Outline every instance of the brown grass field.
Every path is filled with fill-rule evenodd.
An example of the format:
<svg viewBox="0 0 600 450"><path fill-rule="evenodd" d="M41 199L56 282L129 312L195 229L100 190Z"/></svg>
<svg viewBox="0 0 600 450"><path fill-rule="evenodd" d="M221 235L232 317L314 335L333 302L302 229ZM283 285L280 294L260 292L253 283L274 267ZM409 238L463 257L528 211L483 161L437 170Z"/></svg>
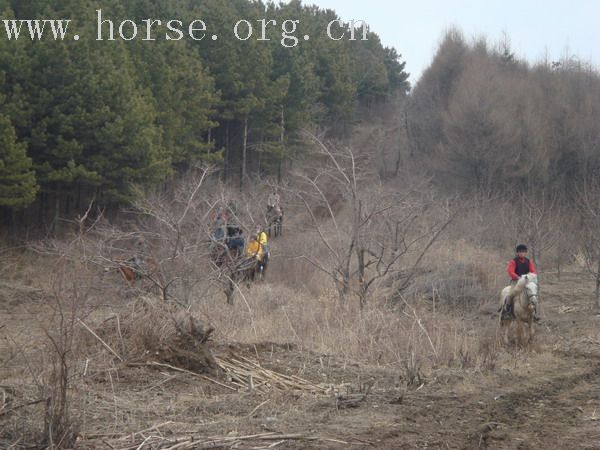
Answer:
<svg viewBox="0 0 600 450"><path fill-rule="evenodd" d="M340 302L324 277L291 260L275 254L267 280L241 289L233 306L228 306L219 292L208 293L201 302L192 303L184 313L216 328L209 344L194 342L178 334L172 317L183 308L165 303L148 290L128 288L118 275L91 270L89 275L58 277L53 260L26 254L13 255L2 265L0 288L0 448L41 448L50 445L78 448L159 449L240 448L486 448L495 449L600 448L600 346L599 317L593 309L593 281L573 267L559 278L553 273L541 273L541 299L543 323L537 326L533 344L527 347L499 344L496 292L503 282L501 260L480 251L477 257L491 268L477 302L467 309L442 303L434 298L413 298L402 304L389 305L374 300L361 310L355 301ZM72 432L73 442L44 442L48 427L55 423ZM60 351L68 369L65 409L57 412L60 396ZM448 246L431 254L441 268L457 252ZM297 244L283 237L279 249ZM63 410L64 422L52 421ZM473 258L472 250L462 257Z"/></svg>

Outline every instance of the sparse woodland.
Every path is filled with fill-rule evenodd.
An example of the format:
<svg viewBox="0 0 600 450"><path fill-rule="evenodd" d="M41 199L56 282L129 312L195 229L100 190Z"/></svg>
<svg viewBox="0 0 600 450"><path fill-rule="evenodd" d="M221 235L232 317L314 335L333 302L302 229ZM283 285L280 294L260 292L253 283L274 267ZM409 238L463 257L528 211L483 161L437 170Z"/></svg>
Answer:
<svg viewBox="0 0 600 450"><path fill-rule="evenodd" d="M18 45L0 39L0 338L0 448L235 448L278 446L397 446L482 447L511 420L492 405L466 425L453 408L480 408L511 371L529 382L531 368L550 376L555 365L587 380L598 372L595 350L600 340L590 311L600 305L600 73L575 57L527 64L513 54L509 44L466 39L457 29L444 34L430 66L412 88L397 50L383 47L374 31L367 42L338 43L317 39L291 52L277 44L220 40L211 46L191 43L73 44ZM550 322L534 349L504 348L496 339L498 294L507 283L505 266L518 242L527 243L540 272L542 315ZM232 264L215 263L212 244L216 211L233 203L235 223L250 237L257 224L266 225L266 197L276 189L284 206L283 235L270 238L271 257L263 279L238 278ZM235 16L281 18L298 15L307 30L322 28L336 14L294 2L284 5L258 2L114 1L104 8L114 17L201 16L224 27ZM3 17L22 17L47 11L93 13L87 2L0 2ZM410 440L410 433L386 434L388 430L447 407L450 412L424 433L432 440ZM124 273L134 254L139 276L129 281ZM567 314L577 314L577 340L568 342L574 332ZM563 378L556 388L575 389L578 382ZM372 432L357 426L375 416ZM505 396L524 409L517 392ZM546 438L570 437L556 428ZM596 416L585 404L581 414ZM539 389L533 378L527 389Z"/></svg>

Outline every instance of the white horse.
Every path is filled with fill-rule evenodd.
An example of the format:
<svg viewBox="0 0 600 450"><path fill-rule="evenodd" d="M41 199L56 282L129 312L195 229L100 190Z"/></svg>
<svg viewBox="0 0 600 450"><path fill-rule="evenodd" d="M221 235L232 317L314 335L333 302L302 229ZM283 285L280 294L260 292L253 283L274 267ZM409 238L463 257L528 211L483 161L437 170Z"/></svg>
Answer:
<svg viewBox="0 0 600 450"><path fill-rule="evenodd" d="M522 341L523 335L522 324L528 324L528 335L526 343L530 343L533 337L533 327L534 315L538 302L538 282L536 274L528 274L520 277L515 286L508 286L502 289L500 299L501 310L500 314L500 325L504 330L504 341L508 344L508 333L509 327L512 322L516 322L518 339ZM512 296L514 318L503 318L503 307L508 296Z"/></svg>

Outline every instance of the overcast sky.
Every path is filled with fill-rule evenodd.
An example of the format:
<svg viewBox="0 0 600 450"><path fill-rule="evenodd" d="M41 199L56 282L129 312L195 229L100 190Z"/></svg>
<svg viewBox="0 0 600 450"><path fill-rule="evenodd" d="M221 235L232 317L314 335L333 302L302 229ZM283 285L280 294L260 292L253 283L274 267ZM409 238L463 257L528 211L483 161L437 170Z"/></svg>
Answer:
<svg viewBox="0 0 600 450"><path fill-rule="evenodd" d="M379 35L384 45L395 47L407 63L406 70L411 73L411 82L415 82L431 60L444 30L452 26L462 29L467 38L484 35L495 43L506 33L510 39L513 52L530 61L538 61L546 55L552 60L558 59L567 52L593 64L598 68L600 61L600 0L407 0L305 0L304 4L314 4L322 8L334 9L345 22L353 19L366 21L374 32Z"/></svg>

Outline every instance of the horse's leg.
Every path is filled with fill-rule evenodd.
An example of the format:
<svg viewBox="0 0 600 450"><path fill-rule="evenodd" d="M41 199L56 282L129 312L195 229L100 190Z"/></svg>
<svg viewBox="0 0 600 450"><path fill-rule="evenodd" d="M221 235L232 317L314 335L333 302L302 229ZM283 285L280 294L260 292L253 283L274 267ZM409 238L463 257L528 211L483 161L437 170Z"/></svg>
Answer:
<svg viewBox="0 0 600 450"><path fill-rule="evenodd" d="M511 322L510 320L506 320L502 322L503 332L503 340L505 345L508 346L510 343L509 335L510 331Z"/></svg>
<svg viewBox="0 0 600 450"><path fill-rule="evenodd" d="M252 283L254 283L255 279L255 268L250 268L252 269L247 269L246 277L247 283L247 287L250 288Z"/></svg>
<svg viewBox="0 0 600 450"><path fill-rule="evenodd" d="M519 344L521 347L525 347L528 343L528 338L527 340L525 336L526 332L524 324L520 321L518 321L518 336Z"/></svg>
<svg viewBox="0 0 600 450"><path fill-rule="evenodd" d="M251 268L244 269L243 274L243 278L246 283L247 288L251 288L251 284L254 280L254 274L255 270L254 266L249 267Z"/></svg>
<svg viewBox="0 0 600 450"><path fill-rule="evenodd" d="M233 305L234 296L235 290L235 286L233 281L230 276L226 287L225 293L226 293L227 302L229 305Z"/></svg>
<svg viewBox="0 0 600 450"><path fill-rule="evenodd" d="M531 314L528 321L528 344L531 344L533 340L533 318Z"/></svg>
<svg viewBox="0 0 600 450"><path fill-rule="evenodd" d="M508 345L509 344L508 339L508 330L510 323L510 321L503 318L503 313L501 308L499 317L498 328L498 338L503 340L504 345Z"/></svg>

